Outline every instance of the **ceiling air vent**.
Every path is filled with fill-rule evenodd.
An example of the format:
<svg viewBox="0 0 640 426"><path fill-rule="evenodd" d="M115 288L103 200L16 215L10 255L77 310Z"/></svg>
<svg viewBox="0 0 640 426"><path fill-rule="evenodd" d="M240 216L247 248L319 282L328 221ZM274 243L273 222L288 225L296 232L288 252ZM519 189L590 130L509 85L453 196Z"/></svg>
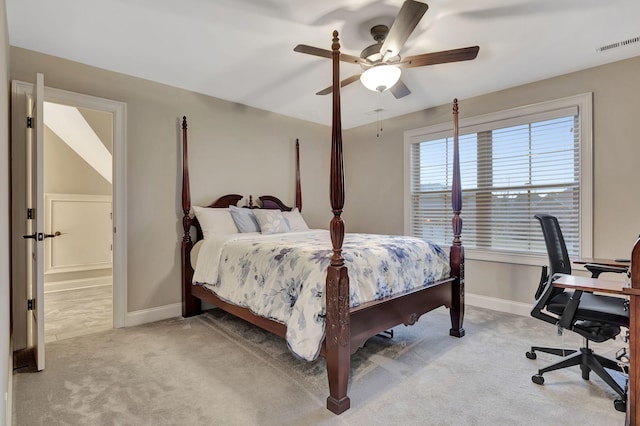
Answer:
<svg viewBox="0 0 640 426"><path fill-rule="evenodd" d="M635 37L622 41L613 43L596 48L596 52L601 52L620 47L622 47L639 42L640 41L640 37Z"/></svg>

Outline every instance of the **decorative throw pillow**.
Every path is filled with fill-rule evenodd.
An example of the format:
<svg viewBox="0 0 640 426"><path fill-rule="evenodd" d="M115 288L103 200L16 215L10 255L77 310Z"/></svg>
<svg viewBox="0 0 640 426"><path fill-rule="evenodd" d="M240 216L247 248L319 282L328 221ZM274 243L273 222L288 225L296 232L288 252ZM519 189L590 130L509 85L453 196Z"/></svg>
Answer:
<svg viewBox="0 0 640 426"><path fill-rule="evenodd" d="M281 212L287 221L291 231L304 231L309 230L309 228L298 209L294 208L293 210L287 212L287 211Z"/></svg>
<svg viewBox="0 0 640 426"><path fill-rule="evenodd" d="M257 219L262 233L265 234L272 234L289 232L289 226L282 213L280 210L272 210L256 209L254 213Z"/></svg>
<svg viewBox="0 0 640 426"><path fill-rule="evenodd" d="M192 208L203 232L204 238L211 238L213 235L238 233L238 229L235 224L231 216L229 209L225 208L213 208L194 206Z"/></svg>
<svg viewBox="0 0 640 426"><path fill-rule="evenodd" d="M252 232L260 232L259 224L252 209L246 208L241 208L234 206L229 207L232 218L235 223L239 232L243 233Z"/></svg>

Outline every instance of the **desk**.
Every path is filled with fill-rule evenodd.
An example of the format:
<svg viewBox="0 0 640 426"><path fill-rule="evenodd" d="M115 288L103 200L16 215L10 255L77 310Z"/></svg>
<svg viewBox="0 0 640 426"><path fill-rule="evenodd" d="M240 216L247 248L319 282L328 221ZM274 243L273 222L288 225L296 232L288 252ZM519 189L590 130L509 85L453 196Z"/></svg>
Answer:
<svg viewBox="0 0 640 426"><path fill-rule="evenodd" d="M582 264L586 269L592 273L592 278L598 278L603 273L627 273L630 266L630 261L617 259L589 258L577 258L572 261L575 264Z"/></svg>
<svg viewBox="0 0 640 426"><path fill-rule="evenodd" d="M640 332L638 328L640 324L640 264L640 239L634 246L631 288L628 283L569 275L558 274L558 278L552 284L557 287L578 290L598 292L624 296L629 296L630 300L629 355L630 360L629 371L629 379L627 393L627 406L626 425L636 425L640 420L640 399L639 395L640 385L639 363L640 359Z"/></svg>
<svg viewBox="0 0 640 426"><path fill-rule="evenodd" d="M557 279L553 281L553 286L562 288L587 291L605 293L617 295L629 295L633 289L628 286L628 283L619 281L589 278L580 276L561 274L556 274Z"/></svg>
<svg viewBox="0 0 640 426"><path fill-rule="evenodd" d="M631 262L627 261L621 261L612 259L594 258L579 257L572 259L573 263L582 265L590 263L616 267L629 267Z"/></svg>

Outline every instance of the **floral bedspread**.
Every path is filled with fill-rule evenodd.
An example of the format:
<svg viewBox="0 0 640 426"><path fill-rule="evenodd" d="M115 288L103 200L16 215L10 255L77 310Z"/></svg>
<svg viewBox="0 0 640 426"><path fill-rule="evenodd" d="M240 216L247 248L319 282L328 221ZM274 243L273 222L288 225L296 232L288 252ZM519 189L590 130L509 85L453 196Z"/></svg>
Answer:
<svg viewBox="0 0 640 426"><path fill-rule="evenodd" d="M325 230L307 231L268 235L253 233L226 235L204 240L198 254L193 283L204 285L225 300L250 309L255 314L284 323L287 327L286 341L293 354L305 360L314 360L319 354L325 330L325 292L326 273L332 252L329 232ZM428 287L434 282L450 276L449 256L435 244L411 237L364 234L346 234L343 246L343 256L348 270L350 285L350 302L352 307L416 288Z"/></svg>

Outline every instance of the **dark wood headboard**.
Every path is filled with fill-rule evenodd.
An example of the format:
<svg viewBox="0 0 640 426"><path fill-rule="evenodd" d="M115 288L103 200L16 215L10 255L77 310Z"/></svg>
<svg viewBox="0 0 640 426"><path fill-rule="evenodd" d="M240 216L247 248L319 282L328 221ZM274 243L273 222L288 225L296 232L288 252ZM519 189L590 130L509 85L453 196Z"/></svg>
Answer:
<svg viewBox="0 0 640 426"><path fill-rule="evenodd" d="M291 211L294 209L288 206L277 197L269 195L259 196L260 204L262 205L255 205L253 202L253 197L249 195L249 200L248 205L242 207L246 208L257 209L257 208L286 211ZM205 207L210 208L227 208L231 206L238 206L238 203L245 197L238 194L228 194L220 197L210 204ZM190 217L190 227L194 227L196 230L196 236L195 243L203 238L203 234L202 229L198 220L195 216Z"/></svg>

